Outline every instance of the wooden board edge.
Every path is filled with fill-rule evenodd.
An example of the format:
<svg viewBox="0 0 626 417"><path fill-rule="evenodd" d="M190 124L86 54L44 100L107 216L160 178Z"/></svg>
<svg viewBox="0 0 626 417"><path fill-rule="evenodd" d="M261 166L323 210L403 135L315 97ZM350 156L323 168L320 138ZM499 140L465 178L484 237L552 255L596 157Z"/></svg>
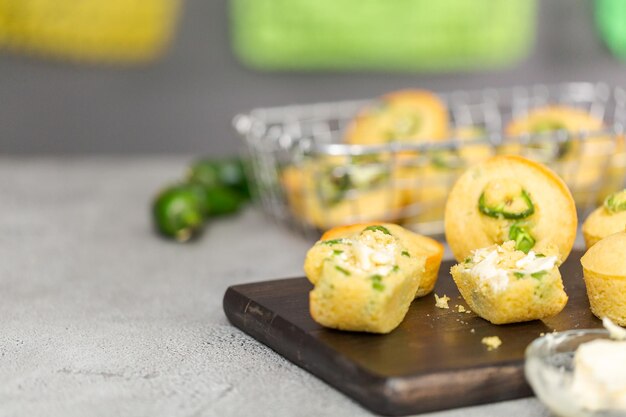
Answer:
<svg viewBox="0 0 626 417"><path fill-rule="evenodd" d="M337 357L333 351L285 319L279 316L237 291L237 286L227 288L223 301L223 307L227 318L233 325L267 346L296 365L304 369L345 394L368 409L386 415L398 415L389 408L388 399L383 395L388 378L378 376L368 372L362 368L342 357ZM328 363L336 363L343 362L339 366L342 372L333 372ZM291 344L279 344L287 340L297 340Z"/></svg>
<svg viewBox="0 0 626 417"><path fill-rule="evenodd" d="M443 410L526 397L534 395L524 378L523 364L510 364L505 366L483 367L433 374L402 377L384 377L374 374L343 358L298 327L238 291L238 286L231 286L226 291L223 300L223 308L226 316L230 323L255 339L264 344L294 364L304 369L345 394L366 408L382 415L399 416ZM484 400L484 389L494 389L494 395ZM327 365L334 362L340 364L341 372L333 372L334 367ZM445 391L433 392L432 386L446 386ZM297 342L287 344L283 342L292 340Z"/></svg>
<svg viewBox="0 0 626 417"><path fill-rule="evenodd" d="M528 397L533 395L532 390L525 380L523 360L520 364L512 364L456 370L425 375L394 378L389 378L387 382L387 396L395 415L405 415L417 413L432 412ZM485 391L490 391L490 395L485 395Z"/></svg>

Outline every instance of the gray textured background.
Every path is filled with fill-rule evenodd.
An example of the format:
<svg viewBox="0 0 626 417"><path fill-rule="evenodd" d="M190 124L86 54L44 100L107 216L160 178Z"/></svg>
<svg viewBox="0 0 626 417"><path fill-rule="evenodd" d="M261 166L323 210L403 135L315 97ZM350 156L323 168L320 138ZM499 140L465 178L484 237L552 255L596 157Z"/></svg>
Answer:
<svg viewBox="0 0 626 417"><path fill-rule="evenodd" d="M241 416L268 417L367 417L371 414L342 394L228 324L221 307L222 298L227 286L239 283L302 275L302 261L310 242L268 221L257 210L249 209L233 217L210 223L202 239L184 246L153 236L147 208L154 191L170 178L177 176L185 160L177 157L107 157L63 158L0 157L0 232L0 417L237 417ZM534 397L520 400L437 413L431 417L547 417L551 414Z"/></svg>
<svg viewBox="0 0 626 417"><path fill-rule="evenodd" d="M152 66L129 70L86 68L10 55L0 55L0 152L7 154L158 153L202 153L225 154L234 152L240 144L230 128L230 120L237 112L259 106L369 97L399 88L414 86L443 91L458 88L496 86L536 82L552 82L576 80L605 81L615 84L626 84L625 67L611 57L595 36L591 14L591 2L584 0L543 0L541 6L538 42L531 56L515 68L501 71L467 74L283 74L259 73L242 68L229 52L226 0L189 0L173 48L164 60Z"/></svg>

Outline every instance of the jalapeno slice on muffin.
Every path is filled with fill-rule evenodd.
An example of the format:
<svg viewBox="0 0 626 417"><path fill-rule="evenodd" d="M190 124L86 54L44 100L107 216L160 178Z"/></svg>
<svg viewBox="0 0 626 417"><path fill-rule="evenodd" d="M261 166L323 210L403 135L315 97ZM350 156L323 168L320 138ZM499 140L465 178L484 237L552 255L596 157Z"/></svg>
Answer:
<svg viewBox="0 0 626 417"><path fill-rule="evenodd" d="M550 141L541 143L540 144L534 143L529 144L530 147L547 151L553 154L557 158L562 158L568 154L572 149L572 142L568 140L568 141L558 143L551 140ZM536 124L530 126L530 133L541 134L560 131L561 130L567 130L567 126L562 122L558 120L540 120L536 122Z"/></svg>
<svg viewBox="0 0 626 417"><path fill-rule="evenodd" d="M609 211L613 213L620 212L626 210L626 190L623 190L612 194L607 197L604 202L604 207Z"/></svg>
<svg viewBox="0 0 626 417"><path fill-rule="evenodd" d="M484 190L479 197L478 205L480 212L490 217L496 218L515 219L523 219L530 216L534 213L534 206L528 193L519 183L508 180L497 180L488 183Z"/></svg>
<svg viewBox="0 0 626 417"><path fill-rule="evenodd" d="M528 227L523 225L519 222L515 222L510 226L509 231L509 238L515 242L515 248L527 254L535 245L536 241L530 232Z"/></svg>
<svg viewBox="0 0 626 417"><path fill-rule="evenodd" d="M608 196L604 201L603 205L592 212L587 218L583 224L582 230L587 248L591 247L604 238L615 233L623 231L626 226L626 189L614 193Z"/></svg>
<svg viewBox="0 0 626 417"><path fill-rule="evenodd" d="M389 170L387 166L375 158L363 159L365 158L352 157L348 164L332 163L326 164L319 168L317 177L318 191L321 201L325 204L330 205L334 205L344 200L349 192L353 190L359 191L371 189L379 186L389 179Z"/></svg>

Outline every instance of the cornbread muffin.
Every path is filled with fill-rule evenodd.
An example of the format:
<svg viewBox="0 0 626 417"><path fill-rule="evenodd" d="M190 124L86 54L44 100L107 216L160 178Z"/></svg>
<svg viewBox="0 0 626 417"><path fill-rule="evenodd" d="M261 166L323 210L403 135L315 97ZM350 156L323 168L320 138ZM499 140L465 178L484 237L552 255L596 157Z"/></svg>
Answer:
<svg viewBox="0 0 626 417"><path fill-rule="evenodd" d="M612 194L607 197L602 205L589 215L583 224L582 229L583 234L587 248L589 248L602 239L612 234L626 230L626 189Z"/></svg>
<svg viewBox="0 0 626 417"><path fill-rule="evenodd" d="M525 116L515 119L509 123L505 130L506 136L519 136L525 134L537 134L551 132L560 130L564 130L571 133L600 131L603 127L603 121L592 116L586 111L577 108L564 106L547 106L533 109ZM558 159L567 159L568 157L575 156L581 143L577 141L558 143L554 141L547 141L532 145L538 151L543 151L551 156L554 156Z"/></svg>
<svg viewBox="0 0 626 417"><path fill-rule="evenodd" d="M592 246L581 259L587 292L593 314L600 318L607 317L614 322L622 326L626 326L626 232L622 231L604 238Z"/></svg>
<svg viewBox="0 0 626 417"><path fill-rule="evenodd" d="M415 90L402 90L385 95L361 111L349 125L344 136L344 142L352 144L382 144L395 141L406 142L419 142L445 139L448 135L448 112L444 103L434 94L427 91Z"/></svg>
<svg viewBox="0 0 626 417"><path fill-rule="evenodd" d="M344 330L378 333L388 333L398 326L405 316L424 275L426 257L412 254L415 243L408 239L409 234L397 225L379 224L362 225L353 229L348 233L342 228L328 233L309 250L306 256L304 268L307 277L316 287L310 292L310 312L313 319L323 326ZM326 239L330 236L342 236Z"/></svg>
<svg viewBox="0 0 626 417"><path fill-rule="evenodd" d="M487 133L484 129L474 126L463 126L455 128L451 132L451 137L465 144L465 146L462 145L457 151L465 166L469 166L482 161L494 155L494 149L489 142L485 140L481 142L480 140L486 138Z"/></svg>
<svg viewBox="0 0 626 417"><path fill-rule="evenodd" d="M572 248L576 236L577 220L576 208L572 196L564 182L555 174L545 166L518 156L496 156L467 170L458 180L450 192L445 208L445 233L447 241L457 261L461 261L470 256L472 250L502 243L509 240L515 241L517 249L527 253L532 249L543 254L555 250L560 264L566 259Z"/></svg>
<svg viewBox="0 0 626 417"><path fill-rule="evenodd" d="M514 323L546 318L558 314L569 300L565 292L558 267L558 259L557 255L547 256L530 250L527 254L515 248L515 242L510 241L500 245L495 245L473 251L464 261L451 268L451 274L464 299L475 313L494 324Z"/></svg>
<svg viewBox="0 0 626 417"><path fill-rule="evenodd" d="M383 224L384 227L401 240L407 249L407 251L401 255L410 258L425 258L425 269L422 275L420 286L416 293L416 298L424 296L430 293L433 289L437 281L439 269L441 264L444 252L444 248L442 244L435 240L412 232L404 228L394 224ZM377 223L365 223L341 227L337 227L326 232L320 239L323 241L353 236L359 234L365 227L379 224ZM305 262L305 272L307 267Z"/></svg>
<svg viewBox="0 0 626 417"><path fill-rule="evenodd" d="M327 229L334 226L376 219L396 219L402 207L402 195L393 186L393 180L388 164L375 160L365 160L352 157L328 157L309 160L298 166L289 166L282 170L280 178L287 202L293 215L298 219L321 229Z"/></svg>
<svg viewBox="0 0 626 417"><path fill-rule="evenodd" d="M503 147L503 152L523 155L544 163L550 163L552 168L558 173L571 188L577 203L581 204L594 204L593 198L595 194L587 191L603 178L607 158L611 153L614 145L611 137L606 135L590 136L583 140L579 140L574 134L581 132L595 132L604 128L603 122L586 111L577 108L559 105L542 107L531 110L526 116L515 119L507 127L505 132L507 136L517 136L525 134L539 134L562 130L567 131L571 135L569 140L565 142L558 142L550 137L536 140L528 145L515 144Z"/></svg>

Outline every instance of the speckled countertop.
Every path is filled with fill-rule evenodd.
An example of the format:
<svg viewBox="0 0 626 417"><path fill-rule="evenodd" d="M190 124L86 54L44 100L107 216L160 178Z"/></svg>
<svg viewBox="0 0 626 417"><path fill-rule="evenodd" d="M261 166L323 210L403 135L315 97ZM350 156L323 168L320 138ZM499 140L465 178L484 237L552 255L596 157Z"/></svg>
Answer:
<svg viewBox="0 0 626 417"><path fill-rule="evenodd" d="M271 222L253 208L237 216L210 224L204 236L193 244L179 245L156 238L151 230L148 209L152 194L167 181L180 177L187 160L182 158L4 158L0 158L0 382L0 416L66 416L148 416L152 417L215 416L363 416L371 414L340 393L228 324L222 310L222 295L230 284L301 275L301 263L310 242ZM551 414L533 398L431 414L439 416L547 416Z"/></svg>

